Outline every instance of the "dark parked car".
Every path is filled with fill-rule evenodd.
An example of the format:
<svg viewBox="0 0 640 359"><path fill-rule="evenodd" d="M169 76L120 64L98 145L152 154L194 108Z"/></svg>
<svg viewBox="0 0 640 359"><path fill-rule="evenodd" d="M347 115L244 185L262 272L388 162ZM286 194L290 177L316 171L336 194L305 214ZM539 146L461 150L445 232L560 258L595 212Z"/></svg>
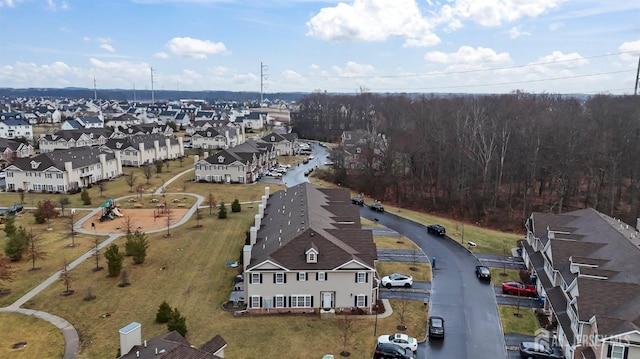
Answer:
<svg viewBox="0 0 640 359"><path fill-rule="evenodd" d="M491 279L491 273L489 269L485 266L476 266L476 268L475 272L478 279L490 281Z"/></svg>
<svg viewBox="0 0 640 359"><path fill-rule="evenodd" d="M363 198L359 197L355 197L351 199L352 204L356 204L357 205L362 206L364 205L364 201Z"/></svg>
<svg viewBox="0 0 640 359"><path fill-rule="evenodd" d="M428 233L436 234L442 236L446 234L446 229L442 226L438 224L434 224L427 226L427 229Z"/></svg>
<svg viewBox="0 0 640 359"><path fill-rule="evenodd" d="M389 343L377 343L376 347L374 352L373 359L414 359L412 351L408 349L403 348L395 344Z"/></svg>
<svg viewBox="0 0 640 359"><path fill-rule="evenodd" d="M385 211L383 206L379 203L375 203L371 205L370 204L370 209L375 211L383 213Z"/></svg>
<svg viewBox="0 0 640 359"><path fill-rule="evenodd" d="M442 317L436 316L431 316L428 320L428 338L444 338L445 335L444 320Z"/></svg>
<svg viewBox="0 0 640 359"><path fill-rule="evenodd" d="M503 282L501 286L502 288L502 292L505 294L524 296L535 297L537 296L537 294L535 286L514 281L507 282Z"/></svg>
<svg viewBox="0 0 640 359"><path fill-rule="evenodd" d="M539 343L533 342L522 342L519 347L520 357L524 359L555 359L564 358L561 349L556 347L552 348L549 348Z"/></svg>
<svg viewBox="0 0 640 359"><path fill-rule="evenodd" d="M10 214L15 214L22 211L24 207L23 206L22 204L17 203L10 206L8 210Z"/></svg>
<svg viewBox="0 0 640 359"><path fill-rule="evenodd" d="M308 164L309 163L309 159L308 158L304 158L306 159L303 159L302 163L304 164Z"/></svg>

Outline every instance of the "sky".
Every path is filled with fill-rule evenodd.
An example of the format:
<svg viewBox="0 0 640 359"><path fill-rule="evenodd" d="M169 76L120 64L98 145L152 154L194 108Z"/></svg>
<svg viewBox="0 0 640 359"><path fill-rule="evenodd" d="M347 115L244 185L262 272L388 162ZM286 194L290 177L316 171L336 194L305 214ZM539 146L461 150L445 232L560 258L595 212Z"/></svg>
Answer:
<svg viewBox="0 0 640 359"><path fill-rule="evenodd" d="M234 0L0 0L0 88L48 87L52 88L75 87L106 89L262 91L266 95L277 92L308 92L321 91L344 93L372 92L381 93L510 93L516 91L537 93L633 94L640 57L640 0Z"/></svg>

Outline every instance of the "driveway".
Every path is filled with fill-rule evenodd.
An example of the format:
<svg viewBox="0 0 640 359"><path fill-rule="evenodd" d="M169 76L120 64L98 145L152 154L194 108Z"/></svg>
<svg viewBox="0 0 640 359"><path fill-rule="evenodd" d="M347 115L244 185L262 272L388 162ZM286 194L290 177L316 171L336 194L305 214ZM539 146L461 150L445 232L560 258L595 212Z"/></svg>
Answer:
<svg viewBox="0 0 640 359"><path fill-rule="evenodd" d="M496 294L492 286L477 280L474 270L479 261L475 256L459 244L448 237L441 237L428 234L425 226L390 213L379 214L363 206L361 216L370 220L377 218L378 223L409 238L417 244L429 258L436 257L436 264L433 273L431 289L429 293L419 293L429 295L430 314L442 316L445 320L446 339L441 341L427 341L419 346L417 358L463 359L488 358L494 359L506 358L505 342L497 309Z"/></svg>

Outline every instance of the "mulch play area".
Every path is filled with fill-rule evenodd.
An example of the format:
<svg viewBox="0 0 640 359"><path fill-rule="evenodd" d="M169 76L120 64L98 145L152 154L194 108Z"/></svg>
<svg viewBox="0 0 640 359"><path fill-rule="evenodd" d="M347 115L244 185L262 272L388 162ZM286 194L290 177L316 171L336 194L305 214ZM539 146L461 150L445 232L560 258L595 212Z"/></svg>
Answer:
<svg viewBox="0 0 640 359"><path fill-rule="evenodd" d="M158 211L155 209L119 209L123 217L114 216L114 220L108 219L100 222L101 213L97 213L93 218L89 219L82 224L82 228L89 231L94 231L92 224L95 224L95 233L123 233L126 229L126 219L130 217L131 231L139 230L142 232L148 232L154 230L167 229L167 220L166 213L156 217ZM183 218L189 210L185 208L170 208L171 218L171 225L175 224Z"/></svg>

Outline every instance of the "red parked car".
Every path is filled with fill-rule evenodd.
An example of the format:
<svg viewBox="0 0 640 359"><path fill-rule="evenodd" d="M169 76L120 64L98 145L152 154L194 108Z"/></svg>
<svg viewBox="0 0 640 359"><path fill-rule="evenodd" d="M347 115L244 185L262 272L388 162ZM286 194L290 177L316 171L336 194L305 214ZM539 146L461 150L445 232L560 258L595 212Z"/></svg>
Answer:
<svg viewBox="0 0 640 359"><path fill-rule="evenodd" d="M522 283L522 282L511 281L507 282L502 282L502 292L505 294L524 296L533 297L537 297L537 294L535 286Z"/></svg>

